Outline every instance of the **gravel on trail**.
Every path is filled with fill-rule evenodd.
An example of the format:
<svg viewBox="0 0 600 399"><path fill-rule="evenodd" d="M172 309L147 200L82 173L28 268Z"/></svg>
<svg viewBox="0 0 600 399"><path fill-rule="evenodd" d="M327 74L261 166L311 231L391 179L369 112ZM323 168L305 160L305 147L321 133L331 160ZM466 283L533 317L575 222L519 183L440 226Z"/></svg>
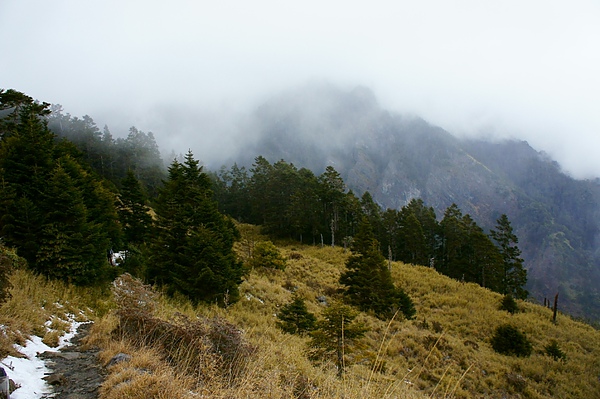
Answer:
<svg viewBox="0 0 600 399"><path fill-rule="evenodd" d="M52 371L44 378L53 389L53 392L45 395L41 398L68 399L97 399L99 389L106 374L98 359L98 348L90 348L82 349L82 339L88 335L92 323L85 323L80 325L75 336L71 339L71 345L62 348L57 352L44 352L37 356L45 361L46 367Z"/></svg>

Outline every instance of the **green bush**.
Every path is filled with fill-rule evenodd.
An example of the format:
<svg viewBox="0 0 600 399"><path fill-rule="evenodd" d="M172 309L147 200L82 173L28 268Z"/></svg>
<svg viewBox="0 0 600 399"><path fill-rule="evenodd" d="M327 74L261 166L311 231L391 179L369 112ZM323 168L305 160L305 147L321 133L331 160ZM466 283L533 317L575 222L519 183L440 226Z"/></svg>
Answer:
<svg viewBox="0 0 600 399"><path fill-rule="evenodd" d="M530 356L532 349L532 345L525 335L516 328L510 325L506 324L497 327L491 340L492 347L496 352L504 355L524 357Z"/></svg>
<svg viewBox="0 0 600 399"><path fill-rule="evenodd" d="M316 319L315 315L308 311L303 298L295 297L293 301L283 306L277 315L278 319L277 326L285 332L292 334L304 334L314 330Z"/></svg>
<svg viewBox="0 0 600 399"><path fill-rule="evenodd" d="M561 349L558 344L559 343L555 340L551 340L549 344L544 347L545 351L545 353L553 358L553 360L557 361L559 360L566 361L566 355Z"/></svg>
<svg viewBox="0 0 600 399"><path fill-rule="evenodd" d="M503 310L508 312L512 314L517 313L520 311L520 310L517 303L513 297L509 294L508 294L503 297L501 301L500 310Z"/></svg>
<svg viewBox="0 0 600 399"><path fill-rule="evenodd" d="M286 262L285 260L279 251L271 241L260 241L254 247L252 257L249 261L250 268L264 267L274 269L284 270L286 266Z"/></svg>
<svg viewBox="0 0 600 399"><path fill-rule="evenodd" d="M26 264L25 259L19 257L13 249L8 248L1 244L0 245L0 305L11 298L10 291L12 287L10 280L10 276L15 268L23 268Z"/></svg>

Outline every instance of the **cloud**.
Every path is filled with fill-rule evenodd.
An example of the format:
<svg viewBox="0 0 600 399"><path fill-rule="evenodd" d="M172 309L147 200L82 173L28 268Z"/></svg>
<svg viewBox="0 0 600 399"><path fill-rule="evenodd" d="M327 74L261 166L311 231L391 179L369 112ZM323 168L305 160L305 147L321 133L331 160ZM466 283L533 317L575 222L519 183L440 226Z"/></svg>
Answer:
<svg viewBox="0 0 600 399"><path fill-rule="evenodd" d="M187 118L157 120L163 109L188 109L201 115L223 108L247 112L273 93L315 79L325 79L346 87L361 85L372 87L384 107L416 114L457 134L490 134L519 137L554 156L567 170L579 177L600 176L600 159L592 150L600 147L600 120L596 109L600 87L600 54L596 49L600 38L600 5L593 1L508 1L499 2L426 0L419 2L397 1L320 1L286 2L271 0L209 2L205 1L75 1L5 0L0 5L0 34L3 38L0 71L2 88L15 88L45 101L60 103L74 115L90 114L100 124L115 126L114 119L156 134L183 137L195 128L182 122ZM228 121L208 123L222 128Z"/></svg>

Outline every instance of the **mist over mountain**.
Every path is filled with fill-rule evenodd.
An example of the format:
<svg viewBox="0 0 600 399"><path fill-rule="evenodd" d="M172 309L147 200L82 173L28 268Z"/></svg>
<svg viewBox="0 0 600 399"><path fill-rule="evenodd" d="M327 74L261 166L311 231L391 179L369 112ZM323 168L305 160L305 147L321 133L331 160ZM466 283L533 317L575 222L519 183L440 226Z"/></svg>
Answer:
<svg viewBox="0 0 600 399"><path fill-rule="evenodd" d="M432 206L440 220L445 209L455 202L464 213L470 214L484 229L489 230L501 214L507 214L519 238L529 276L528 288L535 299L541 302L559 292L561 308L578 316L600 319L600 254L598 250L600 218L600 180L576 180L562 172L560 166L547 155L532 148L527 142L512 140L492 141L458 138L441 128L431 125L419 117L402 115L384 110L369 89L360 87L347 91L325 84L311 84L301 89L289 91L271 99L258 108L253 116L251 140L247 140L244 148L230 157L240 165L251 166L255 156L262 155L272 162L282 159L299 167L306 167L319 174L330 164L338 170L349 188L359 195L368 190L383 208L400 208L413 198L422 198L427 206Z"/></svg>

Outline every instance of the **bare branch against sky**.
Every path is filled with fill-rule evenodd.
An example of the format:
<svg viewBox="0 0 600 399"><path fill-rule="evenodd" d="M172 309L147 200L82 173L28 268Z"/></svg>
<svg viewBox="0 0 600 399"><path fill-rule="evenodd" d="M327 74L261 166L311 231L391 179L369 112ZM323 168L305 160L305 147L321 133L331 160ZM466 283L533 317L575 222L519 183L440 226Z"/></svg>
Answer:
<svg viewBox="0 0 600 399"><path fill-rule="evenodd" d="M154 131L162 146L168 136L176 140L171 145L186 143L183 134L193 128L165 124L158 116L169 108L196 110L200 115L225 114L224 109L244 113L271 94L319 78L348 88L359 84L372 88L383 106L396 111L417 114L455 134L509 136L527 140L537 149L546 151L577 177L600 176L600 3L596 1L515 0L495 1L470 0L380 1L306 1L257 0L251 1L57 0L1 0L0 5L0 88L14 88L41 100L63 105L74 116L91 115L99 125L123 128L134 124L143 131ZM226 131L236 128L214 118L208 125Z"/></svg>

